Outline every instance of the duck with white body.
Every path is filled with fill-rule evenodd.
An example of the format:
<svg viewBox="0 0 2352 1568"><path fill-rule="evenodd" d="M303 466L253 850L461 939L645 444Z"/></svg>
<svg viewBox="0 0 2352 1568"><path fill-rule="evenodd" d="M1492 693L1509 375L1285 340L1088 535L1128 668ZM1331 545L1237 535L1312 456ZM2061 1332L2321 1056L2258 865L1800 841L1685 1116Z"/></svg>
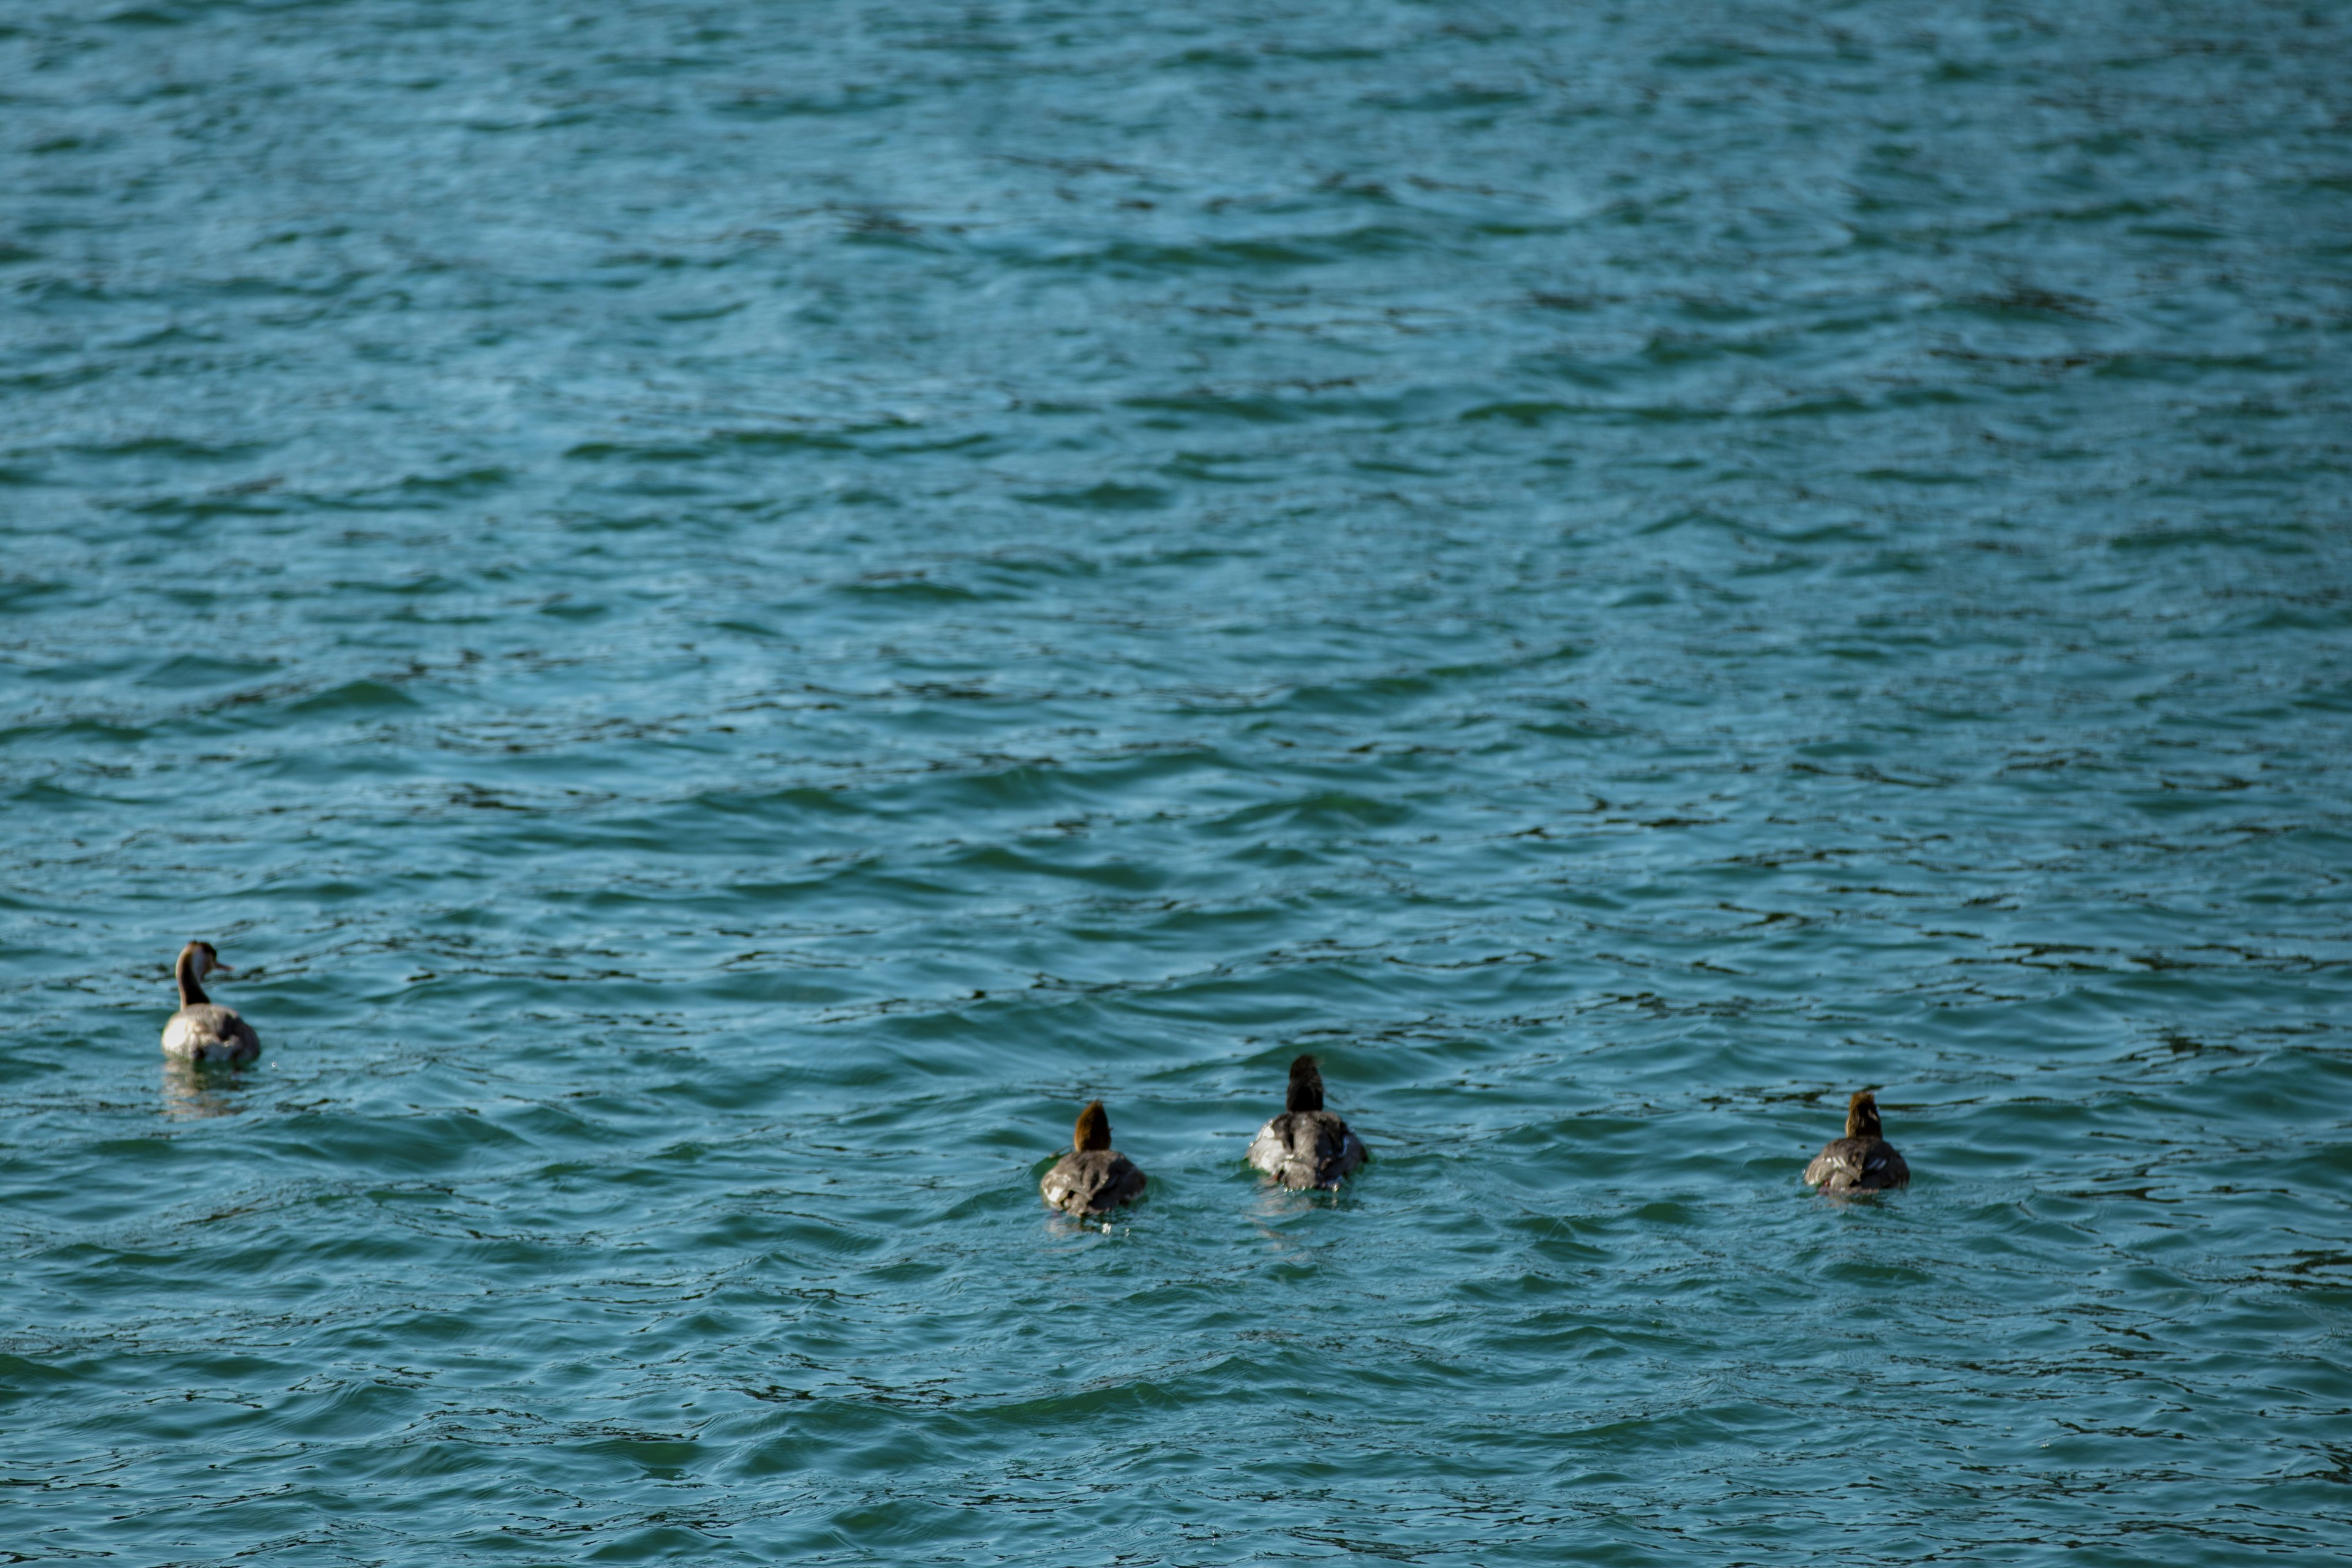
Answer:
<svg viewBox="0 0 2352 1568"><path fill-rule="evenodd" d="M1247 1162L1289 1189L1334 1189L1366 1159L1365 1147L1339 1116L1324 1109L1324 1088L1316 1058L1302 1054L1291 1063L1285 1110L1269 1120L1255 1136L1246 1154Z"/></svg>
<svg viewBox="0 0 2352 1568"><path fill-rule="evenodd" d="M181 1007L168 1021L162 1035L162 1048L166 1054L195 1062L238 1064L257 1058L261 1049L257 1033L234 1009L212 1003L201 982L212 973L233 973L209 942L190 942L178 955L174 969Z"/></svg>

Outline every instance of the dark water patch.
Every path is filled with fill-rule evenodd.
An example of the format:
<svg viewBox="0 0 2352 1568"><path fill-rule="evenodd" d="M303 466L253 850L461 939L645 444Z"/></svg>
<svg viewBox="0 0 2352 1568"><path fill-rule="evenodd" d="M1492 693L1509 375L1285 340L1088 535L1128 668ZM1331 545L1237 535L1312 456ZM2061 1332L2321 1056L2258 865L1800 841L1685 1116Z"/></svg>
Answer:
<svg viewBox="0 0 2352 1568"><path fill-rule="evenodd" d="M1128 399L1125 405L1156 414L1212 420L1234 420L1247 424L1284 424L1299 416L1283 399L1270 396L1244 397L1202 392L1184 395L1144 396Z"/></svg>
<svg viewBox="0 0 2352 1568"><path fill-rule="evenodd" d="M64 445L59 449L71 456L106 459L149 458L166 463L221 463L251 458L263 449L258 444L247 442L210 443L177 437L155 436L119 441Z"/></svg>
<svg viewBox="0 0 2352 1568"><path fill-rule="evenodd" d="M52 665L11 669L15 679L65 685L79 684L115 678L133 668L137 661L128 657L98 659L77 659ZM37 584L37 591L50 591L54 585Z"/></svg>
<svg viewBox="0 0 2352 1568"><path fill-rule="evenodd" d="M1411 809L1398 803L1386 802L1341 791L1318 791L1289 799L1255 805L1215 818L1209 830L1220 837L1255 839L1260 832L1270 828L1322 830L1347 833L1400 826L1411 818Z"/></svg>
<svg viewBox="0 0 2352 1568"><path fill-rule="evenodd" d="M831 94L802 94L772 89L742 89L711 104L712 111L728 117L756 121L867 114L899 107L907 100L901 93L867 84L847 84Z"/></svg>
<svg viewBox="0 0 2352 1568"><path fill-rule="evenodd" d="M1586 405L1571 405L1546 400L1522 400L1484 404L1465 411L1461 416L1465 421L1504 420L1525 426L1538 426L1555 417L1571 417L1596 412L1606 412Z"/></svg>
<svg viewBox="0 0 2352 1568"><path fill-rule="evenodd" d="M667 443L649 444L595 441L577 445L566 450L563 456L575 459L592 461L618 458L637 462L668 463L698 461L711 455L709 447L699 444Z"/></svg>
<svg viewBox="0 0 2352 1568"><path fill-rule="evenodd" d="M417 709L418 702L399 688L378 680L363 679L350 681L297 701L287 710L289 713L308 717L342 714L362 715Z"/></svg>
<svg viewBox="0 0 2352 1568"><path fill-rule="evenodd" d="M1826 397L1811 397L1762 411L1762 416L1769 418L1818 418L1869 412L1869 405L1853 396L1842 395Z"/></svg>
<svg viewBox="0 0 2352 1568"><path fill-rule="evenodd" d="M385 595L398 598L430 597L463 591L465 584L436 571L412 569L398 576L381 580L336 579L328 584L332 593L350 595Z"/></svg>
<svg viewBox="0 0 2352 1568"><path fill-rule="evenodd" d="M1104 481L1083 489L1038 492L1023 496L1023 500L1036 505L1096 511L1124 511L1159 510L1169 504L1171 492L1157 487Z"/></svg>
<svg viewBox="0 0 2352 1568"><path fill-rule="evenodd" d="M158 664L138 678L135 684L169 689L186 689L226 685L258 679L279 668L277 664L236 659L226 659L183 654Z"/></svg>
<svg viewBox="0 0 2352 1568"><path fill-rule="evenodd" d="M1522 105L1531 101L1531 94L1516 89L1457 84L1405 97L1374 97L1369 106L1381 110L1412 113L1446 113Z"/></svg>
<svg viewBox="0 0 2352 1568"><path fill-rule="evenodd" d="M789 826L802 826L811 818L862 815L868 809L848 791L805 786L762 794L706 794L693 798L688 806Z"/></svg>
<svg viewBox="0 0 2352 1568"><path fill-rule="evenodd" d="M726 445L755 452L789 452L805 449L824 451L854 450L856 446L845 434L821 430L779 429L744 429L729 432L720 438Z"/></svg>
<svg viewBox="0 0 2352 1568"><path fill-rule="evenodd" d="M2013 283L1997 293L1969 296L1958 301L1959 308L1999 319L2098 321L2104 313L2095 300L2078 295L2044 289L2023 283Z"/></svg>
<svg viewBox="0 0 2352 1568"><path fill-rule="evenodd" d="M1878 468L1862 470L1854 476L1863 481L1874 483L1891 483L1916 486L1964 486L1983 483L1980 477L1968 474L1894 468Z"/></svg>
<svg viewBox="0 0 2352 1568"><path fill-rule="evenodd" d="M123 804L119 798L87 790L76 790L47 781L37 781L20 785L9 795L11 802L24 808L81 812L98 810L110 804Z"/></svg>
<svg viewBox="0 0 2352 1568"><path fill-rule="evenodd" d="M1067 587L1085 588L1117 566L1084 555L1070 553L1020 552L991 555L972 563L973 575L1008 591L1024 594L1045 590L1058 591Z"/></svg>
<svg viewBox="0 0 2352 1568"><path fill-rule="evenodd" d="M459 501L473 501L508 488L516 477L509 469L498 466L485 466L433 475L412 475L401 480L397 489L405 496L440 498Z"/></svg>
<svg viewBox="0 0 2352 1568"><path fill-rule="evenodd" d="M126 504L124 510L133 515L201 521L220 517L268 518L284 515L289 508L283 500L253 492L234 490L194 496L165 496Z"/></svg>
<svg viewBox="0 0 2352 1568"><path fill-rule="evenodd" d="M1030 258L1029 264L1115 275L1190 274L1202 272L1276 273L1330 266L1360 258L1394 256L1421 248L1426 242L1418 233L1391 226L1375 225L1325 234L1159 243L1132 239L1115 240L1085 249L1056 252Z"/></svg>
<svg viewBox="0 0 2352 1568"><path fill-rule="evenodd" d="M208 7L190 5L159 6L153 5L135 6L110 13L102 18L107 24L130 28L159 28L183 26L198 19Z"/></svg>
<svg viewBox="0 0 2352 1568"><path fill-rule="evenodd" d="M921 609L929 606L978 601L982 595L961 584L936 580L924 572L887 569L866 574L856 580L838 584L835 591L856 599L875 604Z"/></svg>
<svg viewBox="0 0 2352 1568"><path fill-rule="evenodd" d="M2091 372L2095 377L2126 381L2145 381L2186 384L2217 373L2246 372L2268 374L2299 374L2309 367L2301 354L2266 353L2232 355L2124 353L2099 356L2092 362Z"/></svg>
<svg viewBox="0 0 2352 1568"><path fill-rule="evenodd" d="M1338 715L1384 713L1441 691L1444 683L1433 674L1401 673L1341 683L1320 683L1294 689L1268 707L1310 713Z"/></svg>
<svg viewBox="0 0 2352 1568"><path fill-rule="evenodd" d="M1166 885L1166 877L1151 868L1112 861L1079 860L992 847L971 850L950 858L948 865L999 886L1016 879L1034 877L1071 880L1128 893L1146 893Z"/></svg>

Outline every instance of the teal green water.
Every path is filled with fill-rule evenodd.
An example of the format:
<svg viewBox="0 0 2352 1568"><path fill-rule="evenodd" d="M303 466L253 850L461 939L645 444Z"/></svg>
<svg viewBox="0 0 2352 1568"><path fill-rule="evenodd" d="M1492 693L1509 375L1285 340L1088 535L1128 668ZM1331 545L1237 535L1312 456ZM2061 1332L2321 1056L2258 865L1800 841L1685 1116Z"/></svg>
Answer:
<svg viewBox="0 0 2352 1568"><path fill-rule="evenodd" d="M0 11L0 1547L12 1563L2214 1563L2352 1550L2352 11L2270 5L971 5L20 2ZM1375 1159L1336 1199L1265 1192L1240 1155L1306 1048ZM174 1076L157 1050L177 947L213 938L268 1051L245 1071ZM1049 1217L1034 1184L1091 1096L1153 1186L1108 1227ZM1917 1175L1905 1194L1841 1207L1797 1180L1864 1084Z"/></svg>

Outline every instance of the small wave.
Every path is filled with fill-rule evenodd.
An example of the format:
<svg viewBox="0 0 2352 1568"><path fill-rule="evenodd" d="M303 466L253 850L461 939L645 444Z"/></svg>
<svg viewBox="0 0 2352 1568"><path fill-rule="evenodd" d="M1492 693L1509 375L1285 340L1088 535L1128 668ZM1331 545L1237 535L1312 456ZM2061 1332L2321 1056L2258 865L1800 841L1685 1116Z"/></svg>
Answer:
<svg viewBox="0 0 2352 1568"><path fill-rule="evenodd" d="M290 704L287 712L305 717L376 714L419 708L420 704L400 688L375 680L362 679L346 682Z"/></svg>

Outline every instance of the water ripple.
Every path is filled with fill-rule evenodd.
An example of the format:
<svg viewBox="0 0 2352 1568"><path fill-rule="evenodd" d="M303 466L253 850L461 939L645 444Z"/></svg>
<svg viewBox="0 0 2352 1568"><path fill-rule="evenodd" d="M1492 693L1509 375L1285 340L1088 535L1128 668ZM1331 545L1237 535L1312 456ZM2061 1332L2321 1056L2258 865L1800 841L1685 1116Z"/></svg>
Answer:
<svg viewBox="0 0 2352 1568"><path fill-rule="evenodd" d="M2346 692L2347 42L2341 18L2179 2L2068 13L1322 9L608 6L587 14L174 0L98 13L38 4L0 25L12 206L0 219L0 801L5 1429L23 1561L913 1561L1811 1562L1830 1537L1886 1560L2202 1562L2343 1549L2352 1059L2343 1050ZM1374 1156L1344 1194L1270 1194L1240 1156L1304 1048ZM269 1052L230 1073L160 1061L173 952L214 939ZM1080 1103L1100 1095L1151 1190L1111 1226L1047 1217L1034 1187ZM1795 1175L1866 1083L1919 1176L1895 1201L1829 1205Z"/></svg>

